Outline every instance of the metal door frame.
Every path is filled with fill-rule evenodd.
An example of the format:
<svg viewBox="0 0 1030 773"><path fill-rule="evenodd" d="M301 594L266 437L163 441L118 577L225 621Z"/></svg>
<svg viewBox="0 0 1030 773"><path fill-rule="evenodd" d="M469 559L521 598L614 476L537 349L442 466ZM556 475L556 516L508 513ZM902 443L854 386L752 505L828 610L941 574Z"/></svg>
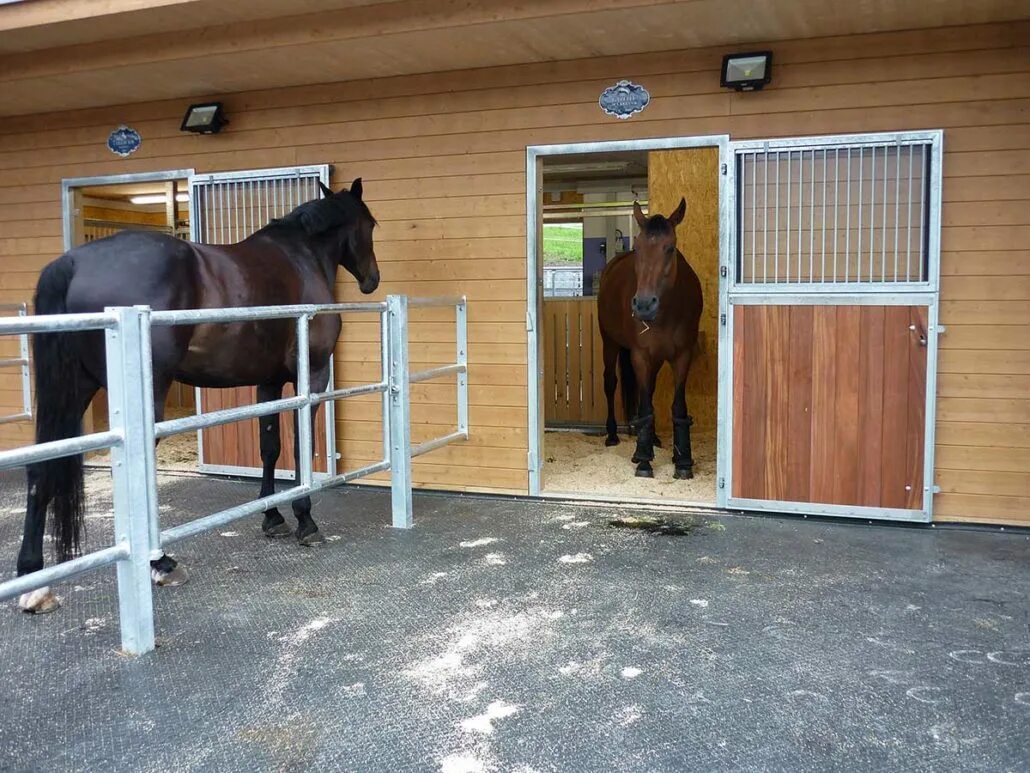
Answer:
<svg viewBox="0 0 1030 773"><path fill-rule="evenodd" d="M543 219L540 215L542 189L542 158L549 156L624 151L649 151L715 147L719 149L719 266L727 265L731 251L730 235L735 221L735 209L731 206L733 188L729 171L733 159L729 134L526 146L527 252L527 315L526 319L528 360L528 449L529 495L570 499L568 494L549 494L543 490L542 469L542 456L544 428L543 406L543 337L539 332L538 321L542 311L542 229ZM717 412L717 468L721 469L728 426L725 422L721 406ZM718 402L723 404L722 366L725 332L720 331L719 377ZM725 314L727 306L727 281L720 275L719 288L719 311ZM725 508L725 491L717 488L715 505ZM662 500L662 504L683 504L710 507L713 503L681 502Z"/></svg>
<svg viewBox="0 0 1030 773"><path fill-rule="evenodd" d="M729 142L728 210L731 224L723 269L726 280L721 284L720 313L725 314L720 330L719 367L719 450L717 462L720 506L740 510L900 521L931 522L933 512L933 496L939 489L934 483L937 366L939 338L945 329L939 324L940 250L943 130L817 136ZM925 399L924 460L922 509L916 510L736 498L732 496L733 380L733 306L746 305L910 305L927 307L927 365ZM739 228L737 164L740 151L784 150L825 146L841 147L885 143L930 145L929 164L927 242L927 275L926 282L893 283L865 286L844 282L835 287L814 287L810 284L775 284L757 287L738 285L736 272Z"/></svg>
<svg viewBox="0 0 1030 773"><path fill-rule="evenodd" d="M190 223L190 241L199 242L200 215L197 206L197 198L194 194L195 188L207 184L224 182L257 181L278 178L309 176L317 175L322 184L330 186L330 164L318 164L196 174L191 169L188 179ZM340 457L336 449L335 434L335 410L333 401L327 401L324 405L326 428L326 446L327 472L313 472L314 478L321 479L332 477L336 472L336 464ZM261 468L211 464L205 463L202 430L197 429L198 453L198 470L205 473L250 477L259 477L262 473ZM275 469L275 480L296 480L297 471ZM331 388L335 383L334 357L330 356L329 366L329 384ZM195 387L195 399L197 415L202 414L201 389Z"/></svg>

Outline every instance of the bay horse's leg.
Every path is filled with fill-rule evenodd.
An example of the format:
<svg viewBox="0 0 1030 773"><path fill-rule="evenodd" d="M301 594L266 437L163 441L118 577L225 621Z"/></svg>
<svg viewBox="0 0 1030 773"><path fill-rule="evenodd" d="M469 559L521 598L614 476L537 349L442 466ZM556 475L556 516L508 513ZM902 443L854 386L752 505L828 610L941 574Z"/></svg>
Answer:
<svg viewBox="0 0 1030 773"><path fill-rule="evenodd" d="M655 386L655 367L644 352L637 350L632 353L632 362L639 389L639 403L638 416L634 423L637 433L637 446L631 461L637 464L636 477L654 477L651 462L654 458L654 419L653 394Z"/></svg>
<svg viewBox="0 0 1030 773"><path fill-rule="evenodd" d="M162 557L151 561L151 577L154 584L160 587L173 587L185 584L188 580L188 574L184 566L171 557L166 553L162 553ZM154 410L155 422L160 422L164 420L165 405L172 381L171 377L156 371L154 375ZM155 447L161 443L159 438L155 443Z"/></svg>
<svg viewBox="0 0 1030 773"><path fill-rule="evenodd" d="M605 446L616 446L620 442L617 432L617 424L615 412L615 394L618 381L617 377L619 346L602 333L603 351L603 384L607 407L606 433Z"/></svg>
<svg viewBox="0 0 1030 773"><path fill-rule="evenodd" d="M28 465L26 469L27 503L22 541L17 560L17 576L38 571L44 567L44 556L43 549L47 511L51 501L49 487L40 485L44 474L44 466L47 462ZM42 614L56 610L61 604L49 587L49 585L21 595L18 600L18 607L27 614ZM99 385L83 371L79 375L77 399L73 401L77 414L81 418L99 389Z"/></svg>
<svg viewBox="0 0 1030 773"><path fill-rule="evenodd" d="M262 482L259 496L263 498L275 493L275 467L281 453L281 425L280 414L274 413L259 418L260 451L262 463ZM289 536L291 529L277 508L272 507L265 512L262 529L267 537L273 538ZM283 388L283 383L258 386L257 391L257 398L260 403L280 399Z"/></svg>
<svg viewBox="0 0 1030 773"><path fill-rule="evenodd" d="M325 541L311 515L311 500L309 495L296 500L292 504L293 511L298 523L296 534L298 542L304 546L312 546ZM325 391L329 377L329 370L328 365L318 370L312 370L310 380L310 389L312 393ZM295 467L299 475L300 465L300 451L299 412L294 412L294 453ZM318 406L316 405L311 412L312 453L314 453L316 433Z"/></svg>
<svg viewBox="0 0 1030 773"><path fill-rule="evenodd" d="M672 408L673 420L673 459L675 467L674 478L679 479L691 479L693 475L693 462L690 437L690 428L692 424L692 418L688 415L685 394L685 388L691 362L691 357L689 352L673 362L675 382L675 389Z"/></svg>

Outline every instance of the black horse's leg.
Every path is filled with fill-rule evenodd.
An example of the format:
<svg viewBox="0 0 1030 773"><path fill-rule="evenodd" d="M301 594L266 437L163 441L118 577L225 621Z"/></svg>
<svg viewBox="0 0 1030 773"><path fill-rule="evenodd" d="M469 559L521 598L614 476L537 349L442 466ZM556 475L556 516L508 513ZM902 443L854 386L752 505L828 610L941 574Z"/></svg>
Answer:
<svg viewBox="0 0 1030 773"><path fill-rule="evenodd" d="M47 462L28 465L26 472L27 494L27 503L23 537L17 560L17 576L38 571L44 567L43 547L46 521L50 498L47 487L40 485L44 474L44 466ZM27 613L42 614L56 610L60 605L58 598L46 586L21 595L18 600L18 607ZM85 373L80 372L77 398L74 402L80 419L99 389L99 385Z"/></svg>
<svg viewBox="0 0 1030 773"><path fill-rule="evenodd" d="M636 477L654 477L651 462L654 458L654 410L653 405L654 377L652 365L645 354L634 352L632 360L639 390L639 405L638 416L634 424L637 431L637 446L631 461L637 464Z"/></svg>
<svg viewBox="0 0 1030 773"><path fill-rule="evenodd" d="M151 577L154 584L160 587L173 587L185 584L188 580L188 574L184 566L162 551L160 558L151 561ZM163 422L167 396L171 386L172 380L169 376L159 372L154 374L154 408L155 422ZM155 443L155 448L160 442L159 438Z"/></svg>
<svg viewBox="0 0 1030 773"><path fill-rule="evenodd" d="M617 344L602 333L604 370L603 371L603 382L607 408L606 434L605 445L610 446L618 445L620 441L617 432L617 425L615 413L615 395L617 384L617 375L619 348Z"/></svg>
<svg viewBox="0 0 1030 773"><path fill-rule="evenodd" d="M292 502L292 506L294 514L298 522L296 536L299 543L304 546L312 546L325 541L311 515L311 501L310 496L305 496ZM318 370L312 369L310 380L310 391L315 392L321 392L325 390L328 383L329 372L328 365ZM295 468L299 477L300 465L300 439L299 412L294 412L294 452ZM317 415L318 405L311 410L312 453L314 453L316 438Z"/></svg>
<svg viewBox="0 0 1030 773"><path fill-rule="evenodd" d="M693 462L690 437L690 428L692 424L692 419L688 414L685 396L686 381L690 365L690 355L679 358L674 364L675 390L672 409L673 419L673 459L675 468L674 477L678 479L689 479L693 477Z"/></svg>
<svg viewBox="0 0 1030 773"><path fill-rule="evenodd" d="M281 452L281 421L278 412L259 418L260 450L263 470L260 497L265 497L275 493L275 468ZM272 538L288 536L292 531L278 509L273 507L265 512L262 529L265 535ZM283 383L259 386L257 390L257 398L260 403L279 399L282 395Z"/></svg>

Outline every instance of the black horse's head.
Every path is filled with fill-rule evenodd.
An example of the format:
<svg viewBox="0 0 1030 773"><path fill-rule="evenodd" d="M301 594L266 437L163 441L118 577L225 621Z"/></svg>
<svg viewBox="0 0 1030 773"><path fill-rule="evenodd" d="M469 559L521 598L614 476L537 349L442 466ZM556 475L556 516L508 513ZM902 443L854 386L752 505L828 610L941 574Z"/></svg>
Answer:
<svg viewBox="0 0 1030 773"><path fill-rule="evenodd" d="M677 253L676 242L676 228L684 219L686 208L685 199L681 198L681 202L675 211L667 217L659 214L647 218L638 204L634 202L634 216L641 231L634 245L636 281L636 290L631 302L632 314L642 321L653 321L658 315L659 301L666 289L674 285L676 278Z"/></svg>
<svg viewBox="0 0 1030 773"><path fill-rule="evenodd" d="M380 276L373 245L373 231L376 221L362 199L362 183L360 177L354 181L349 190L345 188L336 193L320 182L323 198L304 203L282 218L271 223L299 229L308 237L314 239L323 252L328 252L333 261L342 266L355 277L362 292L369 295L379 286Z"/></svg>

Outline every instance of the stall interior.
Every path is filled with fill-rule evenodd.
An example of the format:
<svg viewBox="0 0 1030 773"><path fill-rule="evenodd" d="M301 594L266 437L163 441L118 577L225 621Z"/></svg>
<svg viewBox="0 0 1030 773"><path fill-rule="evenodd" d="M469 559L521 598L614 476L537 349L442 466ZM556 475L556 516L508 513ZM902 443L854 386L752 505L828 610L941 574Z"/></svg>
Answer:
<svg viewBox="0 0 1030 773"><path fill-rule="evenodd" d="M189 239L189 205L187 180L95 185L74 189L75 206L72 242L76 245L100 240L126 229L146 230L169 234L182 239ZM157 449L158 466L167 469L197 469L198 447L196 434L187 433L162 440ZM195 389L175 381L172 386L165 404L165 418L175 418L194 414L196 410ZM107 394L102 389L94 399L87 413L87 422L91 421L95 432L108 428ZM105 463L107 451L90 456L90 463Z"/></svg>
<svg viewBox="0 0 1030 773"><path fill-rule="evenodd" d="M540 313L544 370L542 484L547 493L714 504L716 497L718 254L718 153L714 147L669 151L636 151L548 157L543 167L543 193L538 217L542 218L542 306ZM621 442L615 446L605 446L606 399L603 387L602 341L597 316L597 293L601 272L612 259L631 248L639 230L633 211L635 201L646 214L671 214L683 196L688 202L686 218L677 230L677 245L701 280L704 309L687 388L687 408L693 420L691 444L694 461L693 479L674 479L672 421L672 373L666 364L658 376L654 396L656 432L662 446L655 449L654 478L637 477L632 458L634 446L618 389L614 398Z"/></svg>

